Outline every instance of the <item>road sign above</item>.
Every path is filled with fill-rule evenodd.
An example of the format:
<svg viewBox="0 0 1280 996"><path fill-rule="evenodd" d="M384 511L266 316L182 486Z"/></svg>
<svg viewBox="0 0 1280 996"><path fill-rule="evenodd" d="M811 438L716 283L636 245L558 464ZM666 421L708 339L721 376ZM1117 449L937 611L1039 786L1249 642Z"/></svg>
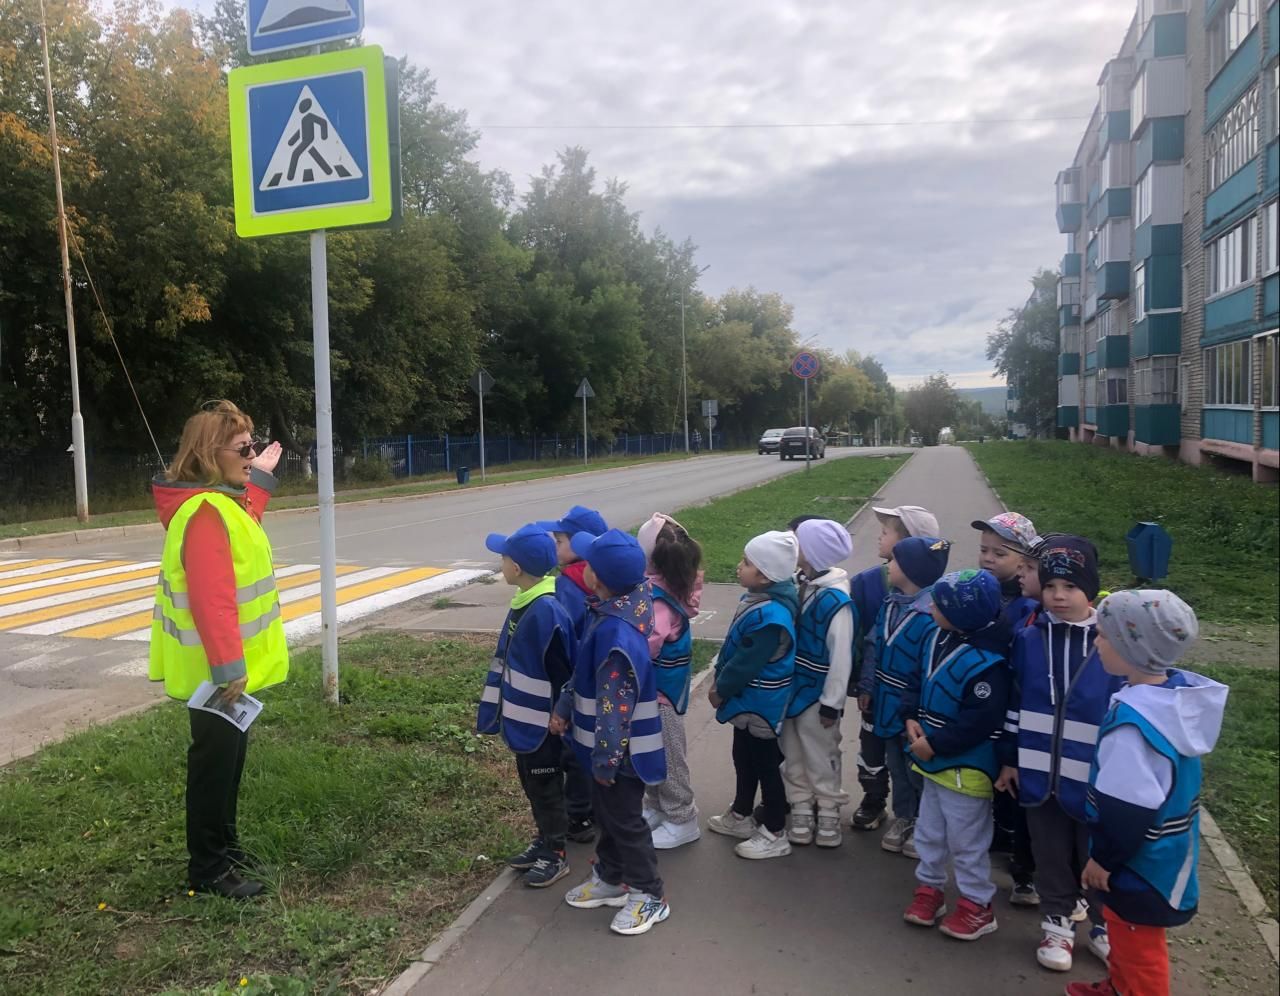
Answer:
<svg viewBox="0 0 1280 996"><path fill-rule="evenodd" d="M575 394L575 398L589 399L595 397L595 393L592 388L587 378L584 377L579 385Z"/></svg>
<svg viewBox="0 0 1280 996"><path fill-rule="evenodd" d="M712 418L718 415L718 400L702 400L702 415L707 418Z"/></svg>
<svg viewBox="0 0 1280 996"><path fill-rule="evenodd" d="M236 229L241 238L385 222L394 214L394 200L388 125L387 83L382 50L376 46L366 47L236 69L228 76Z"/></svg>
<svg viewBox="0 0 1280 996"><path fill-rule="evenodd" d="M482 397L486 395L491 390L495 383L494 379L483 367L470 377L469 386L473 392Z"/></svg>
<svg viewBox="0 0 1280 996"><path fill-rule="evenodd" d="M799 378L807 380L816 376L821 366L819 357L814 353L807 351L801 351L794 358L790 368L792 373Z"/></svg>
<svg viewBox="0 0 1280 996"><path fill-rule="evenodd" d="M249 0L246 4L246 40L250 55L259 55L349 38L360 34L364 27L364 0Z"/></svg>

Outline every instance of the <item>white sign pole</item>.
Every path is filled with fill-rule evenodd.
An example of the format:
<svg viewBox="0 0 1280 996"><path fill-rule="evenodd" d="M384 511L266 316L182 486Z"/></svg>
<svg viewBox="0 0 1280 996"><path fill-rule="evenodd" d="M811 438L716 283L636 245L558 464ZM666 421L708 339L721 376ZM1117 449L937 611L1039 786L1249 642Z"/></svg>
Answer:
<svg viewBox="0 0 1280 996"><path fill-rule="evenodd" d="M317 467L319 484L322 648L323 683L325 700L335 706L339 704L339 691L334 474L329 330L326 232L318 229L310 235L316 414Z"/></svg>
<svg viewBox="0 0 1280 996"><path fill-rule="evenodd" d="M584 443L583 456L583 461L585 467L588 463L587 453L588 439L587 406L587 395L584 390L582 399L583 403L583 439Z"/></svg>
<svg viewBox="0 0 1280 996"><path fill-rule="evenodd" d="M810 421L809 410L809 380L807 377L804 381L804 420L806 432L805 440L806 450L806 461L805 468L807 472L810 468L811 452L811 440L809 437L809 425Z"/></svg>
<svg viewBox="0 0 1280 996"><path fill-rule="evenodd" d="M482 392L478 394L479 400L479 420L480 460L481 478L482 482L486 480L484 412L484 395Z"/></svg>

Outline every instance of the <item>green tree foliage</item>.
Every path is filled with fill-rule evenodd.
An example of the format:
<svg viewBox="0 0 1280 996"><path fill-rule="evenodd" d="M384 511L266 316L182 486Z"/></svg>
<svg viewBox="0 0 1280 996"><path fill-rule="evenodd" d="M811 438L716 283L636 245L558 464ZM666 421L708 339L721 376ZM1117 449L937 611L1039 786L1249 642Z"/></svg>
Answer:
<svg viewBox="0 0 1280 996"><path fill-rule="evenodd" d="M1032 278L1033 293L1025 304L1011 310L987 339L987 358L994 361L996 371L1018 390L1019 407L1017 420L1025 423L1033 435L1051 435L1056 417L1057 394L1058 316L1056 302L1057 274L1041 268Z"/></svg>
<svg viewBox="0 0 1280 996"><path fill-rule="evenodd" d="M942 428L954 425L961 410L961 401L947 376L941 372L928 378L923 384L913 387L906 392L903 402L904 415L911 430L920 434L926 446L938 443L938 434Z"/></svg>

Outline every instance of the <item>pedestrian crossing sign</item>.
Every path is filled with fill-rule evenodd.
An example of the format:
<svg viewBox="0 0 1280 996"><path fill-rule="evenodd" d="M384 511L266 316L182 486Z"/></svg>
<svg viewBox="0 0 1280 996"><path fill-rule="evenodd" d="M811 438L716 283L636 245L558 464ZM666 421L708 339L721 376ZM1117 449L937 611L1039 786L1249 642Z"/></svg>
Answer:
<svg viewBox="0 0 1280 996"><path fill-rule="evenodd" d="M395 201L390 147L387 80L382 51L376 45L237 69L228 78L236 227L241 238L379 223L391 219Z"/></svg>

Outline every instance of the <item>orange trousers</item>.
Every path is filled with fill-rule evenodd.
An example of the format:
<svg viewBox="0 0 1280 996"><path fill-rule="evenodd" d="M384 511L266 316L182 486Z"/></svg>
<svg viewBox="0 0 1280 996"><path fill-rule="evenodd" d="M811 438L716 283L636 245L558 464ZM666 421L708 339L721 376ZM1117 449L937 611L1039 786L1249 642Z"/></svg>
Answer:
<svg viewBox="0 0 1280 996"><path fill-rule="evenodd" d="M1169 996L1170 990L1169 962L1165 928L1132 924L1118 916L1108 908L1103 908L1110 942L1109 977L1113 987L1120 996Z"/></svg>

